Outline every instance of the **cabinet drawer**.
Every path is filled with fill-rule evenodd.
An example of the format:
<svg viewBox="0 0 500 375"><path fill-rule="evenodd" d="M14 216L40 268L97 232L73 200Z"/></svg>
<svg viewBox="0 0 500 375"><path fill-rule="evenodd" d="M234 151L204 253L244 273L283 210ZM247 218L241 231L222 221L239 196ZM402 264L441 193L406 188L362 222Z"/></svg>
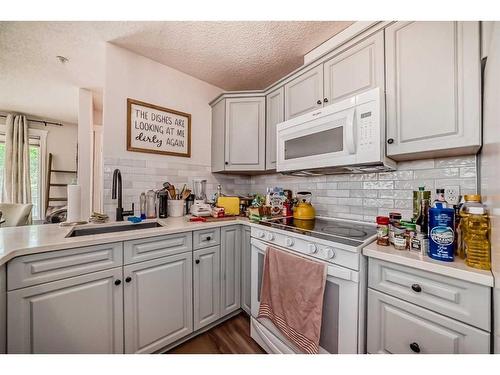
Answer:
<svg viewBox="0 0 500 375"><path fill-rule="evenodd" d="M419 354L488 354L490 350L490 334L462 323L379 292L368 289L368 333L367 348L369 353Z"/></svg>
<svg viewBox="0 0 500 375"><path fill-rule="evenodd" d="M371 258L369 258L369 287L456 319L465 323L470 324L486 331L491 331L491 289L488 287L400 265Z"/></svg>
<svg viewBox="0 0 500 375"><path fill-rule="evenodd" d="M198 230L193 232L193 245L194 249L198 249L208 247L215 246L220 244L220 228L209 228L211 229Z"/></svg>
<svg viewBox="0 0 500 375"><path fill-rule="evenodd" d="M50 252L24 256L15 258L8 263L7 272L7 280L8 290L16 289L35 285L71 277L120 266L122 265L123 258L122 249L122 242L112 243Z"/></svg>
<svg viewBox="0 0 500 375"><path fill-rule="evenodd" d="M192 250L192 236L191 232L187 232L183 233L180 233L162 236L159 236L142 239L127 241L124 242L124 264L136 263L139 262L176 254Z"/></svg>

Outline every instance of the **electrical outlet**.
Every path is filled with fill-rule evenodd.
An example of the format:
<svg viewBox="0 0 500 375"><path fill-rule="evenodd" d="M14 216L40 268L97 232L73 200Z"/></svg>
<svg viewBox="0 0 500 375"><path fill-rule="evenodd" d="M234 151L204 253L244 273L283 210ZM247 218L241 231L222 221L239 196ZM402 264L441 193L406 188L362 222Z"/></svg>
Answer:
<svg viewBox="0 0 500 375"><path fill-rule="evenodd" d="M460 191L460 187L458 186L446 186L445 188L444 186L445 192L445 198L448 203L452 205L455 205L459 203Z"/></svg>

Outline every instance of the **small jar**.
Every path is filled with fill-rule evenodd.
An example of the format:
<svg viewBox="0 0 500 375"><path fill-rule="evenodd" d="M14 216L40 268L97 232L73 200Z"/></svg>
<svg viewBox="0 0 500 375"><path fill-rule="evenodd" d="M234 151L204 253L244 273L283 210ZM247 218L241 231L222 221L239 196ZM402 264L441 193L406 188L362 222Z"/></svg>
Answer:
<svg viewBox="0 0 500 375"><path fill-rule="evenodd" d="M408 223L408 222L404 224L405 228L406 250L411 250L411 247L412 241L416 234L416 225L413 223Z"/></svg>
<svg viewBox="0 0 500 375"><path fill-rule="evenodd" d="M376 219L377 223L377 244L383 246L389 246L389 217L382 216L378 216Z"/></svg>
<svg viewBox="0 0 500 375"><path fill-rule="evenodd" d="M404 226L400 225L395 225L393 228L394 235L393 239L394 243L393 244L395 249L400 250L406 250L406 239L405 235L406 233L406 229Z"/></svg>
<svg viewBox="0 0 500 375"><path fill-rule="evenodd" d="M402 218L402 217L401 213L396 212L393 212L389 213L390 222L389 227L389 240L390 244L394 244L394 226L395 226L399 225Z"/></svg>

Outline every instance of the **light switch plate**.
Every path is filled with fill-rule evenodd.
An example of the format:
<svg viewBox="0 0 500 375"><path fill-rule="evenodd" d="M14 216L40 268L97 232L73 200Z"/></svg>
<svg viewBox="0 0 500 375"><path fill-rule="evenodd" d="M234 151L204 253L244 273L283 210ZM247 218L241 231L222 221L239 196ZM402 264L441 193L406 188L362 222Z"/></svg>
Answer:
<svg viewBox="0 0 500 375"><path fill-rule="evenodd" d="M447 202L451 205L456 205L459 203L460 191L460 187L458 186L446 186L444 187L445 191L445 198Z"/></svg>

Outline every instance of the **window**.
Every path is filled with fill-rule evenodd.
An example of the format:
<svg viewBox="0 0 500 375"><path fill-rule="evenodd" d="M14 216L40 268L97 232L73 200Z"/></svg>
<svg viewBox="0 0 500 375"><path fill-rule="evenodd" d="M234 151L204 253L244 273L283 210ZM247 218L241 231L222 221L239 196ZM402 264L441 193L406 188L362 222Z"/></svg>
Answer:
<svg viewBox="0 0 500 375"><path fill-rule="evenodd" d="M44 214L42 204L43 189L44 185L43 182L45 178L44 174L46 169L44 168L45 162L45 150L47 131L35 129L29 129L29 148L30 170L31 190L33 207L32 212L32 218L35 220L42 219ZM0 123L0 192L3 191L4 182L5 154L5 126ZM0 202L2 199L2 194L0 194Z"/></svg>

